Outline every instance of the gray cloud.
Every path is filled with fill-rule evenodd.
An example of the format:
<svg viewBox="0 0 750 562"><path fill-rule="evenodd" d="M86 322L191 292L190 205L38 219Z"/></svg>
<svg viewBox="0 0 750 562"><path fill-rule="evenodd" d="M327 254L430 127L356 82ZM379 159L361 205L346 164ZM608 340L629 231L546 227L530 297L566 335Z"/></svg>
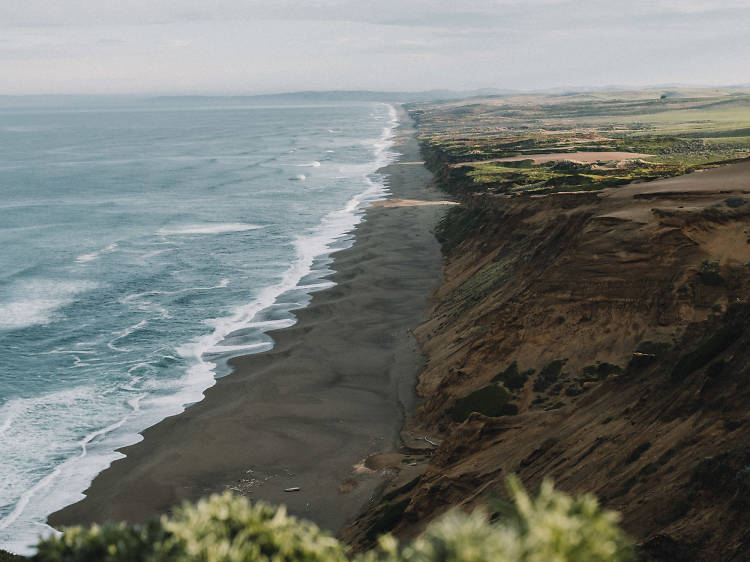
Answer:
<svg viewBox="0 0 750 562"><path fill-rule="evenodd" d="M0 73L0 92L258 92L314 88L354 88L409 89L482 87L535 88L573 84L594 86L609 83L725 83L750 81L744 73L750 61L750 7L746 0L725 0L720 3L691 0L462 0L392 0L370 1L326 0L213 0L65 0L6 0L0 4L0 54L5 72Z"/></svg>
<svg viewBox="0 0 750 562"><path fill-rule="evenodd" d="M47 0L7 0L0 4L0 21L2 26L119 25L156 24L227 19L248 21L279 20L345 21L391 25L454 27L469 25L487 26L499 23L508 18L543 16L547 12L557 14L601 14L606 18L626 18L640 16L702 16L716 12L747 11L750 7L745 0L724 0L720 3L691 0L639 0L621 1L583 0L462 0L459 4L452 0L314 0L301 2L297 0L214 0L210 3L203 0L75 0L54 3Z"/></svg>

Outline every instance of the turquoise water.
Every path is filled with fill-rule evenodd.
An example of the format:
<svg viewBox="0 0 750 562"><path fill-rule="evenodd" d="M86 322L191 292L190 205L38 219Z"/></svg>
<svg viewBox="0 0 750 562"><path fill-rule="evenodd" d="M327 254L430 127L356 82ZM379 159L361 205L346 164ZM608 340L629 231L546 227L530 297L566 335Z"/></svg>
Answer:
<svg viewBox="0 0 750 562"><path fill-rule="evenodd" d="M293 309L307 305L311 292L327 287L331 250L352 244L349 232L360 219L363 206L386 191L376 171L393 156L389 149L395 114L389 105L369 103L331 106L251 106L126 100L108 105L0 108L0 417L0 547L24 552L40 533L51 532L44 522L49 513L78 500L94 476L120 455L114 449L139 441L139 431L199 400L217 376L227 375L226 358L269 349L273 342L264 332L294 323Z"/></svg>

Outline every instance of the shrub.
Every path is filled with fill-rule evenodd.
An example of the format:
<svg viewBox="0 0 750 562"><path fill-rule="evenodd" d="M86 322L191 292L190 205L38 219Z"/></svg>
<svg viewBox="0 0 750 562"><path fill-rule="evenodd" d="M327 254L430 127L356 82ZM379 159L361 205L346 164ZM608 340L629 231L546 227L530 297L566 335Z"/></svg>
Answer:
<svg viewBox="0 0 750 562"><path fill-rule="evenodd" d="M466 396L457 400L449 412L450 417L455 421L459 423L463 421L473 412L477 412L487 416L493 417L517 414L517 408L514 412L508 408L511 395L505 388L497 384L492 384L473 392Z"/></svg>
<svg viewBox="0 0 750 562"><path fill-rule="evenodd" d="M561 401L557 401L553 403L544 407L545 412L546 411L551 411L559 409L565 406L565 403Z"/></svg>
<svg viewBox="0 0 750 562"><path fill-rule="evenodd" d="M524 386L530 375L534 373L533 369L521 372L519 370L517 362L513 361L504 371L495 376L492 382L502 382L506 388L512 391L520 390Z"/></svg>
<svg viewBox="0 0 750 562"><path fill-rule="evenodd" d="M704 260L701 265L698 275L701 282L706 285L717 286L724 283L724 279L720 273L720 266L718 262L711 262Z"/></svg>
<svg viewBox="0 0 750 562"><path fill-rule="evenodd" d="M658 357L664 355L670 350L671 346L668 342L656 342L648 340L640 343L636 348L636 352L649 355L653 355Z"/></svg>
<svg viewBox="0 0 750 562"><path fill-rule="evenodd" d="M583 378L584 382L598 381L603 380L612 375L621 375L624 371L620 366L610 363L604 362L587 366L583 368Z"/></svg>
<svg viewBox="0 0 750 562"><path fill-rule="evenodd" d="M508 477L507 485L513 503L500 505L500 517L497 523L490 523L486 514L479 510L467 515L455 509L428 527L425 533L410 544L403 546L392 536L381 537L377 549L362 556L361 562L387 561L392 562L427 562L440 561L463 562L505 562L562 561L614 562L634 559L632 546L616 524L619 518L615 512L601 510L596 499L590 495L571 497L554 490L551 481L544 482L536 498L530 497L515 477Z"/></svg>
<svg viewBox="0 0 750 562"><path fill-rule="evenodd" d="M311 522L298 520L287 515L285 507L274 507L262 502L251 505L246 498L225 493L201 500L195 504L185 504L176 510L172 517L165 516L146 525L109 524L87 528L77 527L69 528L58 538L54 537L40 541L35 560L39 562L194 562L224 562L265 561L284 562L343 561L347 560L344 546Z"/></svg>
<svg viewBox="0 0 750 562"><path fill-rule="evenodd" d="M548 388L559 378L562 368L567 361L565 358L552 361L543 367L538 376L534 384L533 391L540 392L544 391Z"/></svg>
<svg viewBox="0 0 750 562"><path fill-rule="evenodd" d="M743 197L734 196L728 198L724 201L727 206L731 208L737 208L746 204L747 204L748 200Z"/></svg>
<svg viewBox="0 0 750 562"><path fill-rule="evenodd" d="M128 525L124 523L109 523L102 525L93 525L89 528L77 527L68 528L60 537L50 537L39 542L37 555L33 559L39 562L104 562L145 561L164 562L178 560L175 552L168 552L163 543L167 537L167 533L157 520L145 525Z"/></svg>
<svg viewBox="0 0 750 562"><path fill-rule="evenodd" d="M577 396L585 392L587 390L586 389L580 386L574 385L569 385L565 390L565 395L568 396L572 397Z"/></svg>
<svg viewBox="0 0 750 562"><path fill-rule="evenodd" d="M202 500L194 505L186 504L177 510L173 517L162 521L163 528L172 536L165 543L169 546L174 545L175 550L183 550L187 556L182 556L178 560L199 560L207 562L256 560L297 561L329 560L333 562L346 560L344 548L337 540L311 522L288 516L284 505L278 508L262 502L250 504L246 498L234 498L228 493Z"/></svg>
<svg viewBox="0 0 750 562"><path fill-rule="evenodd" d="M455 510L428 526L424 534L411 543L403 544L390 535L381 536L375 549L352 557L341 543L309 522L288 516L284 508L275 508L263 503L251 504L244 498L233 497L229 494L215 495L194 505L185 504L171 517L164 516L146 525L112 524L87 528L76 527L67 529L61 536L40 540L35 560L49 562L327 562L345 561L364 562L526 562L546 560L565 561L625 561L633 559L632 545L617 525L617 513L600 509L596 499L590 495L571 497L555 490L549 481L544 482L537 497L530 497L515 477L509 477L507 481L512 503L502 503L501 516L494 524L481 509L468 514Z"/></svg>

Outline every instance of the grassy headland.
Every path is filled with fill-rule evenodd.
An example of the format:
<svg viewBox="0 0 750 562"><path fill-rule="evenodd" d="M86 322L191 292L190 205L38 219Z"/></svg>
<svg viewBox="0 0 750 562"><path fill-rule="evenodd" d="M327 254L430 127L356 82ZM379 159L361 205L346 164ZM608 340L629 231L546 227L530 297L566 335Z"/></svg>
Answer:
<svg viewBox="0 0 750 562"><path fill-rule="evenodd" d="M471 103L431 105L411 105L410 109L419 126L420 138L428 164L439 167L444 186L452 192L523 193L547 193L556 191L593 190L685 174L750 156L750 94L718 91L645 91L610 94L582 94L566 96L522 96L479 99ZM543 154L560 156L547 162L535 162L534 157ZM600 157L578 156L582 153L601 152ZM635 154L635 158L623 158L622 152Z"/></svg>

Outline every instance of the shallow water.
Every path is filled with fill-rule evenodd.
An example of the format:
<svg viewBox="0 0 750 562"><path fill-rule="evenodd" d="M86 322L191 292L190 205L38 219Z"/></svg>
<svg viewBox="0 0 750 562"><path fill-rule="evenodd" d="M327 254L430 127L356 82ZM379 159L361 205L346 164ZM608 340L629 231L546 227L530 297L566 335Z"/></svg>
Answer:
<svg viewBox="0 0 750 562"><path fill-rule="evenodd" d="M394 156L388 151L396 114L387 104L362 104L259 107L218 104L126 100L106 106L0 108L0 421L0 547L25 552L39 534L51 531L43 522L49 513L78 500L94 476L120 455L114 449L139 441L138 432L200 399L215 377L227 374L226 358L269 349L273 342L264 332L294 323L293 309L307 305L311 292L326 287L330 251L351 244L351 232L366 203L382 196L386 189L376 171Z"/></svg>

